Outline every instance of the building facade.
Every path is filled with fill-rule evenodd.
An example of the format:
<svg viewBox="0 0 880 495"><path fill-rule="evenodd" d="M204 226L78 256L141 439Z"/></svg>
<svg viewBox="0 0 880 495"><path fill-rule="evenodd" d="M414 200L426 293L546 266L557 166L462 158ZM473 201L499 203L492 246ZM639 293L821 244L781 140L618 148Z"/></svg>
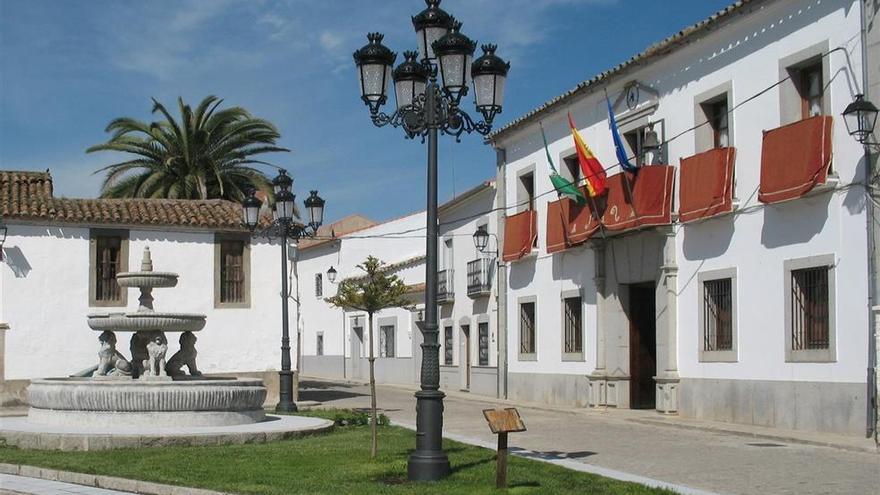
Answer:
<svg viewBox="0 0 880 495"><path fill-rule="evenodd" d="M498 188L506 190L505 258L510 261L508 288L509 398L596 407L647 408L699 418L786 428L859 434L869 425L872 386L868 379L870 322L867 267L866 170L862 147L848 133L840 113L854 98L863 69L859 56L860 15L858 1L778 1L740 2L525 115L489 136L499 153ZM608 193L581 207L557 198L550 181L539 124L547 131L550 154L569 178L582 181L569 128L569 115L608 173ZM609 103L619 128L627 159L639 167L637 174L622 174L609 129Z"/></svg>

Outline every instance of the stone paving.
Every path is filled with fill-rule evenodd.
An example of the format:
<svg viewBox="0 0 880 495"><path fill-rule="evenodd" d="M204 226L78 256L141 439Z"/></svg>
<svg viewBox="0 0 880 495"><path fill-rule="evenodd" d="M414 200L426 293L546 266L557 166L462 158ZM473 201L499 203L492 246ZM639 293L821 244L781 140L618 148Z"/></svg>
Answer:
<svg viewBox="0 0 880 495"><path fill-rule="evenodd" d="M0 495L26 494L39 495L68 495L72 494L87 495L127 495L131 493L73 484L14 475L4 474L0 474Z"/></svg>
<svg viewBox="0 0 880 495"><path fill-rule="evenodd" d="M880 454L746 436L719 431L677 428L658 423L632 420L612 412L559 410L517 406L529 431L510 435L510 446L535 452L539 457L576 463L712 492L735 494L880 494ZM451 394L445 401L444 433L485 446L495 441L483 418L482 409L499 406L498 402L461 394ZM369 407L369 387L357 384L305 381L302 398L321 401L328 407ZM412 426L415 422L415 401L411 390L387 386L378 386L378 405L394 422Z"/></svg>

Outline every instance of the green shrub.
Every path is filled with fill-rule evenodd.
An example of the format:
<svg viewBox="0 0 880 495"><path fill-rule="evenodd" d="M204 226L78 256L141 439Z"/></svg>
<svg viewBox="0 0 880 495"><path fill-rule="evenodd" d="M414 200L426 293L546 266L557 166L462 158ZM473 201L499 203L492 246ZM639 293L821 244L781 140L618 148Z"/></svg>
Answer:
<svg viewBox="0 0 880 495"><path fill-rule="evenodd" d="M333 421L336 427L357 426L365 426L370 424L370 415L368 410L334 409L315 409L296 413L301 415L319 417ZM381 426L386 426L390 424L389 418L385 415L380 413L377 417L377 423Z"/></svg>

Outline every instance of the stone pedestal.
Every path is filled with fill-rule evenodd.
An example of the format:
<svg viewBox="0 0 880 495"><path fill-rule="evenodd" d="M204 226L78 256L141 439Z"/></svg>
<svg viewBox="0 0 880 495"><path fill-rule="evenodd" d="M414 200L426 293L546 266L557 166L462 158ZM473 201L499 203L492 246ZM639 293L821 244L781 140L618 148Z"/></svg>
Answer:
<svg viewBox="0 0 880 495"><path fill-rule="evenodd" d="M661 413L668 414L677 414L678 410L678 390L680 379L676 376L663 377L655 376L656 388L656 410Z"/></svg>
<svg viewBox="0 0 880 495"><path fill-rule="evenodd" d="M597 374L588 375L590 392L589 403L590 407L628 407L629 403L629 376Z"/></svg>

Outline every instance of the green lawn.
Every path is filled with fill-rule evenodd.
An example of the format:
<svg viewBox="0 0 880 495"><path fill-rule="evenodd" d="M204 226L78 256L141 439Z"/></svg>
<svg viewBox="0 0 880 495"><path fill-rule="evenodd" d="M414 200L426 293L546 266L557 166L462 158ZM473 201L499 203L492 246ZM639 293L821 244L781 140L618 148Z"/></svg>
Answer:
<svg viewBox="0 0 880 495"><path fill-rule="evenodd" d="M30 465L91 474L98 474L245 494L285 495L294 493L327 494L405 493L434 494L463 493L494 493L494 451L450 441L444 442L454 473L444 481L433 483L411 483L406 480L406 461L408 453L414 445L414 432L398 427L382 426L379 435L380 456L373 462L369 457L369 426L349 426L338 428L327 434L271 443L204 447L166 447L87 452L61 452L26 450L10 447L0 447L0 462ZM613 480L513 456L509 463L509 493L667 494L671 492Z"/></svg>

